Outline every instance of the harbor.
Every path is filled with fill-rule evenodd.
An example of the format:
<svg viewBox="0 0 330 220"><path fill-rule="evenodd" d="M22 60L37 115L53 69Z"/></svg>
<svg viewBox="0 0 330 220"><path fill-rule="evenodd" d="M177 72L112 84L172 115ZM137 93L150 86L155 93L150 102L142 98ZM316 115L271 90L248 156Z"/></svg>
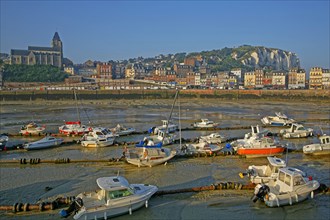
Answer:
<svg viewBox="0 0 330 220"><path fill-rule="evenodd" d="M235 186L227 190L186 191L185 193L161 193L214 185L218 187L220 183L235 183L237 187L249 185L248 178L240 178L239 173L244 172L250 164L261 165L267 163L267 158L246 158L236 155L175 157L164 164L152 167L136 167L122 160L124 145L129 149L146 136L148 128L161 124L161 120L168 119L172 99L136 100L84 100L81 104L82 108L80 115L82 123L106 127L113 127L120 124L136 128L136 133L116 138L116 144L108 147L92 148L82 147L77 141L81 136L61 136L68 143L49 149L30 151L22 149L4 151L0 152L1 192L1 206L22 203L39 204L44 201L54 201L57 197L65 198L75 196L82 192L95 191L97 187L95 181L100 177L121 175L133 183L153 184L159 188L159 195L152 197L148 203L148 208L141 208L128 215L116 217L116 219L208 219L237 219L247 215L252 219L312 219L318 212L318 219L328 219L330 206L328 193L321 193L301 203L280 208L267 208L264 204L251 202L252 190L236 190ZM180 116L176 106L173 111L174 122L178 125L180 119L182 130L182 139L192 141L200 136L204 136L216 131L233 140L243 138L245 134L251 130L251 125L262 125L261 118L276 112L283 112L305 126L314 129L313 137L289 139L278 137L280 142L289 148L291 152L283 153L281 158L288 161L288 166L297 167L322 184L330 185L329 169L330 161L328 156L307 156L301 151L304 145L313 143L323 133L329 134L329 102L318 101L310 102L307 109L305 102L297 101L285 102L258 100L253 104L245 100L237 101L210 99L183 99L179 100L181 111ZM31 120L45 126L47 133L58 134L58 128L65 121L76 120L77 116L75 103L71 101L36 101L11 102L3 101L1 107L1 133L11 134L8 146L39 139L39 136L30 136L18 135L20 128ZM46 207L51 210L14 213L10 210L4 215L6 219L59 219L59 211ZM202 118L206 118L219 124L217 129L194 129L192 124ZM280 133L280 127L263 126L276 135ZM173 150L180 149L178 141L166 147ZM221 143L222 147L227 143Z"/></svg>

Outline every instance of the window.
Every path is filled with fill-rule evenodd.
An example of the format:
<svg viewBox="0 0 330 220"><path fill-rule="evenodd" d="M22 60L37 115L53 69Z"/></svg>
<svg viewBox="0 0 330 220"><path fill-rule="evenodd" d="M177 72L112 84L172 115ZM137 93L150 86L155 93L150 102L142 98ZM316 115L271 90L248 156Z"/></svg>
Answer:
<svg viewBox="0 0 330 220"><path fill-rule="evenodd" d="M285 174L286 173L280 172L279 175L279 180L284 182Z"/></svg>
<svg viewBox="0 0 330 220"><path fill-rule="evenodd" d="M124 190L108 191L106 195L106 199L114 199L128 196L133 194L130 190L126 189L122 189Z"/></svg>

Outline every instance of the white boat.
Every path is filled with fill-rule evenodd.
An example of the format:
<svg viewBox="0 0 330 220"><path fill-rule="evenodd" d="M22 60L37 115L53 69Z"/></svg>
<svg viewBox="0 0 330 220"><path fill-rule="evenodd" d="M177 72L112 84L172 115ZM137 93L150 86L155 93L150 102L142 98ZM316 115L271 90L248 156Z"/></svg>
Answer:
<svg viewBox="0 0 330 220"><path fill-rule="evenodd" d="M255 203L258 199L264 202L267 206L272 207L278 207L287 205L291 205L305 200L309 197L314 198L314 190L318 189L320 185L318 181L314 180L304 177L304 173L300 170L290 167L286 167L284 168L280 168L278 176L275 181L271 181L266 184L258 184L255 188L253 199Z"/></svg>
<svg viewBox="0 0 330 220"><path fill-rule="evenodd" d="M100 190L96 192L84 193L79 194L76 199L67 210L61 210L60 214L64 217L68 217L72 213L74 214L73 219L77 220L79 219L83 220L106 219L125 214L132 214L133 211L138 209L143 206L148 207L148 200L157 192L158 188L154 185L142 184L130 184L123 176L115 176L113 177L101 177L96 180L98 187L99 185Z"/></svg>
<svg viewBox="0 0 330 220"><path fill-rule="evenodd" d="M296 121L292 119L287 117L286 115L280 112L275 112L275 115L277 116L267 116L261 119L261 121L264 125L281 126L289 126Z"/></svg>
<svg viewBox="0 0 330 220"><path fill-rule="evenodd" d="M122 125L118 124L117 125L117 126L109 130L114 134L120 136L128 135L136 131L135 130L135 129L130 127L128 128Z"/></svg>
<svg viewBox="0 0 330 220"><path fill-rule="evenodd" d="M6 144L9 140L9 137L8 136L4 134L0 134L0 150L5 150L6 149L5 146L6 148Z"/></svg>
<svg viewBox="0 0 330 220"><path fill-rule="evenodd" d="M112 132L105 128L100 127L96 127L91 129L93 130L86 134L85 133L81 140L81 145L85 147L104 147L108 146L113 145L115 138L115 137Z"/></svg>
<svg viewBox="0 0 330 220"><path fill-rule="evenodd" d="M279 158L275 157L267 157L268 161L268 165L259 165L261 166L255 165L250 165L246 171L245 173L241 173L239 174L242 179L244 176L248 176L251 182L252 183L256 184L263 183L267 183L272 180L276 180L278 176L279 168L287 167L286 166L286 162L283 160Z"/></svg>
<svg viewBox="0 0 330 220"><path fill-rule="evenodd" d="M36 150L40 149L49 148L53 147L58 146L63 143L63 139L62 138L58 138L51 136L46 136L40 140L33 142L28 143L23 145L24 149L29 150Z"/></svg>
<svg viewBox="0 0 330 220"><path fill-rule="evenodd" d="M92 128L81 124L81 121L69 121L64 123L66 124L59 127L59 132L60 134L69 135L84 135L82 134L87 133L92 130Z"/></svg>
<svg viewBox="0 0 330 220"><path fill-rule="evenodd" d="M297 123L293 123L290 128L286 129L284 129L280 130L280 134L285 138L301 138L311 136L313 136L313 129L309 128L306 128L302 125Z"/></svg>
<svg viewBox="0 0 330 220"><path fill-rule="evenodd" d="M202 136L199 138L200 142L206 142L210 144L217 144L225 142L227 139L227 138L218 133L211 133L211 134L204 136Z"/></svg>
<svg viewBox="0 0 330 220"><path fill-rule="evenodd" d="M161 142L162 144L162 146L173 144L175 141L176 135L174 134L170 134L164 130L158 130L157 135L152 135L144 138L144 142L149 141L147 142L151 141L156 144ZM149 144L147 143L148 146L150 146L153 144Z"/></svg>
<svg viewBox="0 0 330 220"><path fill-rule="evenodd" d="M39 135L43 134L45 130L45 126L40 126L33 122L30 123L26 125L21 128L19 133L22 135Z"/></svg>
<svg viewBox="0 0 330 220"><path fill-rule="evenodd" d="M184 154L204 154L211 155L215 154L219 152L224 148L217 145L211 144L210 144L206 142L200 142L198 143L184 144L181 148L181 153Z"/></svg>
<svg viewBox="0 0 330 220"><path fill-rule="evenodd" d="M135 165L139 167L144 166L152 167L158 165L166 163L176 155L176 151L168 148L152 146L144 146L142 147L136 147L132 149L126 149L125 154L126 161L131 164Z"/></svg>
<svg viewBox="0 0 330 220"><path fill-rule="evenodd" d="M303 150L304 154L309 155L321 155L330 154L330 135L323 135L319 137L319 143L316 143L308 145L303 146Z"/></svg>
<svg viewBox="0 0 330 220"><path fill-rule="evenodd" d="M175 132L179 129L178 125L175 124L168 120L162 120L162 124L163 123L161 126L153 127L148 131L151 133L157 134L159 130L163 130L167 129L167 132L171 133Z"/></svg>
<svg viewBox="0 0 330 220"><path fill-rule="evenodd" d="M199 122L195 122L193 125L193 127L198 128L213 128L219 125L219 123L216 123L207 119L201 119L201 121Z"/></svg>

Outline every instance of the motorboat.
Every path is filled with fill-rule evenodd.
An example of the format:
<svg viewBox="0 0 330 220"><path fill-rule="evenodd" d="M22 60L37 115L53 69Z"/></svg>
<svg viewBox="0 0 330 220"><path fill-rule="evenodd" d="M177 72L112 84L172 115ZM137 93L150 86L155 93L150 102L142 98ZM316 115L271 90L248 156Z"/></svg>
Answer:
<svg viewBox="0 0 330 220"><path fill-rule="evenodd" d="M112 177L101 177L96 180L98 186L100 190L87 193L80 193L71 204L68 209L59 211L62 217L67 217L73 214L73 219L80 220L109 219L116 216L127 214L132 214L132 212L144 206L148 208L148 201L158 190L157 186L146 184L130 184L127 179L121 176L114 176Z"/></svg>
<svg viewBox="0 0 330 220"><path fill-rule="evenodd" d="M21 128L19 132L22 135L39 135L44 134L45 128L45 126L40 126L37 124L33 122L30 123L22 127Z"/></svg>
<svg viewBox="0 0 330 220"><path fill-rule="evenodd" d="M161 142L156 146L149 146L145 145L141 147L142 146L136 146L135 148L131 149L126 149L124 153L125 153L125 157L127 162L134 165L139 166L137 167L146 166L151 167L165 163L165 164L176 155L176 151L171 149L162 147Z"/></svg>
<svg viewBox="0 0 330 220"><path fill-rule="evenodd" d="M0 134L0 150L6 150L6 143L9 141L9 137L8 136L4 134Z"/></svg>
<svg viewBox="0 0 330 220"><path fill-rule="evenodd" d="M267 116L262 118L261 121L264 125L279 126L292 126L290 125L296 121L292 119L287 117L286 115L280 112L275 112L275 115L277 116Z"/></svg>
<svg viewBox="0 0 330 220"><path fill-rule="evenodd" d="M27 150L35 150L49 148L61 145L62 144L64 140L62 138L58 138L51 136L46 136L40 140L33 142L27 143L23 145L23 148Z"/></svg>
<svg viewBox="0 0 330 220"><path fill-rule="evenodd" d="M112 132L105 128L100 127L96 127L91 129L93 130L91 131L86 134L84 134L81 140L81 145L85 147L104 147L109 146L114 144L115 137Z"/></svg>
<svg viewBox="0 0 330 220"><path fill-rule="evenodd" d="M255 139L254 138L246 140L244 139L240 139L231 143L231 145L236 153L243 156L248 157L257 157L272 156L279 155L283 153L285 149L285 147L274 140L273 138L269 137L263 137Z"/></svg>
<svg viewBox="0 0 330 220"><path fill-rule="evenodd" d="M117 126L109 130L113 133L119 136L129 135L130 134L134 132L135 132L135 128L128 127L122 126L124 125L117 124Z"/></svg>
<svg viewBox="0 0 330 220"><path fill-rule="evenodd" d="M304 177L305 174L300 170L292 167L286 167L282 168L279 168L279 172L277 177L275 181L271 181L265 184L258 184L255 188L253 199L253 202L260 200L270 207L278 207L287 205L291 205L305 200L310 197L310 198L314 198L314 190L318 189L320 185L318 181L314 180L310 177Z"/></svg>
<svg viewBox="0 0 330 220"><path fill-rule="evenodd" d="M201 121L197 122L196 121L193 125L193 127L198 128L213 128L219 125L219 123L216 123L210 120L206 119L201 119Z"/></svg>
<svg viewBox="0 0 330 220"><path fill-rule="evenodd" d="M66 124L59 127L59 132L60 134L69 135L84 135L82 134L87 133L92 130L92 128L81 124L81 121L68 121L64 123Z"/></svg>
<svg viewBox="0 0 330 220"><path fill-rule="evenodd" d="M264 129L260 128L257 124L257 126L251 126L251 132L245 134L244 139L237 139L237 140L230 143L230 145L237 154L240 155L247 157L256 157L273 156L284 153L285 147L278 143L274 138L267 136L270 132L266 129Z"/></svg>
<svg viewBox="0 0 330 220"><path fill-rule="evenodd" d="M149 133L152 133L157 134L159 130L166 130L167 128L167 132L170 133L176 132L179 128L178 125L175 124L168 120L162 120L162 124L161 126L153 127L149 129Z"/></svg>
<svg viewBox="0 0 330 220"><path fill-rule="evenodd" d="M286 129L284 129L280 130L280 134L285 138L301 138L311 136L313 136L313 129L309 128L306 128L302 125L297 123L293 123L290 128Z"/></svg>
<svg viewBox="0 0 330 220"><path fill-rule="evenodd" d="M186 154L201 154L212 155L217 153L221 151L223 148L219 146L214 144L210 144L206 142L200 142L198 143L194 143L184 144L181 148L181 153Z"/></svg>
<svg viewBox="0 0 330 220"><path fill-rule="evenodd" d="M325 135L325 134L319 137L319 143L316 143L308 145L303 146L303 150L304 154L309 155L323 155L330 154L330 135Z"/></svg>
<svg viewBox="0 0 330 220"><path fill-rule="evenodd" d="M173 144L175 141L176 135L174 134L170 134L164 130L158 130L158 131L156 135L151 135L147 137L144 138L144 141L145 143L147 138L148 142L151 141L156 144L160 142L161 142L163 146Z"/></svg>
<svg viewBox="0 0 330 220"><path fill-rule="evenodd" d="M268 163L267 165L250 165L246 171L245 173L239 173L240 178L244 178L244 176L248 176L251 182L252 183L256 184L263 183L267 183L272 180L275 181L278 175L279 169L287 166L286 162L283 159L275 157L267 157Z"/></svg>
<svg viewBox="0 0 330 220"><path fill-rule="evenodd" d="M199 141L202 142L206 142L210 144L217 144L225 142L227 139L227 138L218 133L211 133L211 134L204 136L199 137Z"/></svg>

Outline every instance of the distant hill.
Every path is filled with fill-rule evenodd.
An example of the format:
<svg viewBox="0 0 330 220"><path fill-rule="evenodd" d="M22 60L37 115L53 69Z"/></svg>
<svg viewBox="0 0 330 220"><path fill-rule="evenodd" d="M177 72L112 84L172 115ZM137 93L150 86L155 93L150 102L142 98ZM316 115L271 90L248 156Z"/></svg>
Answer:
<svg viewBox="0 0 330 220"><path fill-rule="evenodd" d="M234 48L225 48L216 50L188 53L180 53L156 56L155 58L146 58L142 59L142 63L153 63L157 60L163 62L157 62L164 66L170 67L174 62L178 62L182 63L186 57L195 57L203 63L208 64L213 72L218 71L228 71L234 68L241 68L246 71L250 71L258 68L262 68L274 70L288 70L292 68L300 67L300 62L298 57L295 53L279 49L269 48L262 46L256 46L244 45ZM141 58L131 59L128 62L141 62Z"/></svg>
<svg viewBox="0 0 330 220"><path fill-rule="evenodd" d="M254 46L245 45L235 48L225 48L218 50L207 51L203 51L198 53L191 53L187 55L187 57L196 56L201 56L205 59L206 63L210 65L213 70L221 71L239 67L247 70L251 70L257 68L265 68L275 70L288 70L291 68L300 67L300 63L299 59L295 53L290 52L279 49L269 48L261 46Z"/></svg>

